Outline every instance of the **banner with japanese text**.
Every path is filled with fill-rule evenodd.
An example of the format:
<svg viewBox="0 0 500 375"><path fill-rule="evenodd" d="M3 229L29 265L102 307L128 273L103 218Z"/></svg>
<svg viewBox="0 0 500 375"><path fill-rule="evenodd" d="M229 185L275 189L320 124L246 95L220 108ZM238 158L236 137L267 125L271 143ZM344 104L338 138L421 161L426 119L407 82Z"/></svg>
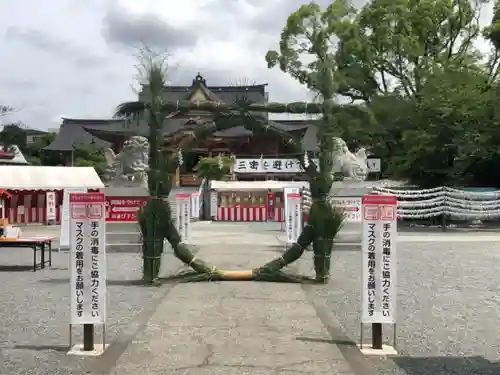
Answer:
<svg viewBox="0 0 500 375"><path fill-rule="evenodd" d="M59 249L68 249L70 246L70 234L69 236L70 228L70 206L69 197L71 193L84 193L88 190L85 188L65 188L63 194L63 203L61 213L61 220L59 244Z"/></svg>
<svg viewBox="0 0 500 375"><path fill-rule="evenodd" d="M70 324L106 324L106 278L105 209L106 202L104 193L71 193L69 197L70 227Z"/></svg>
<svg viewBox="0 0 500 375"><path fill-rule="evenodd" d="M110 196L106 196L106 222L137 222L137 211L146 205L150 197L130 197Z"/></svg>
<svg viewBox="0 0 500 375"><path fill-rule="evenodd" d="M301 193L286 193L285 198L285 206L286 208L285 221L287 241L289 243L295 243L300 235L302 228L302 220L301 197Z"/></svg>
<svg viewBox="0 0 500 375"><path fill-rule="evenodd" d="M302 168L298 159L276 159L258 158L256 159L236 159L233 166L233 171L236 173L305 173ZM318 166L319 164L318 159L311 160Z"/></svg>
<svg viewBox="0 0 500 375"><path fill-rule="evenodd" d="M46 222L55 222L56 220L56 193L53 191L47 191L46 194Z"/></svg>
<svg viewBox="0 0 500 375"><path fill-rule="evenodd" d="M355 222L359 223L362 221L361 216L361 198L357 197L348 197L336 196L331 198L330 202L336 207L343 211L345 218L346 222Z"/></svg>
<svg viewBox="0 0 500 375"><path fill-rule="evenodd" d="M397 259L396 254L397 232L397 197L393 195L383 195L367 194L362 197L362 285L362 311L361 318L363 324L380 323L396 324L396 277Z"/></svg>
<svg viewBox="0 0 500 375"><path fill-rule="evenodd" d="M211 191L210 192L210 215L212 219L216 219L217 218L218 202L218 195L217 191L213 190Z"/></svg>
<svg viewBox="0 0 500 375"><path fill-rule="evenodd" d="M291 173L295 174L304 172L303 168L302 168L298 159L284 158L265 158L243 159L238 158L234 161L233 170L236 173ZM381 172L381 159L373 159L371 158L366 160L367 167L369 172ZM338 160L333 160L332 171L335 172L341 172L342 166ZM319 170L319 160L315 158L311 160Z"/></svg>
<svg viewBox="0 0 500 375"><path fill-rule="evenodd" d="M190 238L191 216L191 209L190 205L191 201L190 194L186 193L177 193L176 196L176 209L177 221L176 219L177 230L180 234L182 243L189 243Z"/></svg>

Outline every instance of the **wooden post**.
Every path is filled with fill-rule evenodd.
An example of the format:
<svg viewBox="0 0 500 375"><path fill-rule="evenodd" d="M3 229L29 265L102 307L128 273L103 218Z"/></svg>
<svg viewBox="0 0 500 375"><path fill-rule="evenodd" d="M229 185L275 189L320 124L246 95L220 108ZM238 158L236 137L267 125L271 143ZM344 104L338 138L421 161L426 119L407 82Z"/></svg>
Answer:
<svg viewBox="0 0 500 375"><path fill-rule="evenodd" d="M382 339L382 324L380 323L372 323L372 348L380 350L383 349L382 344L383 340Z"/></svg>
<svg viewBox="0 0 500 375"><path fill-rule="evenodd" d="M93 351L94 349L94 325L92 324L84 324L83 327L83 351Z"/></svg>

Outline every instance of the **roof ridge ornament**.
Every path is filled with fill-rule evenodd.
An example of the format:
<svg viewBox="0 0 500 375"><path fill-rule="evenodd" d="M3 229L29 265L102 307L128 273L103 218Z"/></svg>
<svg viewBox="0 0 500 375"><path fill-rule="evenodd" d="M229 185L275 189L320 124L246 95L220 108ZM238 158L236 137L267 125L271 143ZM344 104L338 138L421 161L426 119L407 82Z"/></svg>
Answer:
<svg viewBox="0 0 500 375"><path fill-rule="evenodd" d="M206 84L206 79L204 79L202 75L201 75L199 71L193 80L192 85L193 86L194 86L198 83L200 83L204 85L204 86L208 86Z"/></svg>

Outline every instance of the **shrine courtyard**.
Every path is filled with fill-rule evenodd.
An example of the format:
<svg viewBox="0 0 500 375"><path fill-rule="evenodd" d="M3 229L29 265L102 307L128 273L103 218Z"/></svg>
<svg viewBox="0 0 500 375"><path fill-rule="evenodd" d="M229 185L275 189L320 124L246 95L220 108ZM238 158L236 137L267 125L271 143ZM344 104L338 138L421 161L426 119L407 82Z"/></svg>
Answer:
<svg viewBox="0 0 500 375"><path fill-rule="evenodd" d="M34 272L30 270L31 252L21 249L1 249L0 254L0 282L3 288L0 303L0 374L104 374L109 375L176 374L264 374L423 375L433 374L484 375L500 373L498 341L500 334L500 275L498 271L500 235L489 233L439 234L401 233L398 248L398 356L393 358L363 357L354 345L359 341L360 259L359 246L342 245L333 253L331 282L327 285L308 285L244 282L169 284L157 288L138 285L142 262L140 254L112 253L108 255L108 314L107 341L110 345L104 354L98 358L68 356L68 276L67 253L54 253L52 268ZM257 266L274 257L284 248L284 235L276 224L258 223L195 223L193 227L193 241L200 257L223 268L245 269ZM162 274L172 274L181 267L172 254L166 253ZM311 252L295 265L295 271L312 274ZM81 340L81 328L74 327L74 342ZM392 340L392 330L385 327L387 343ZM369 344L370 334L367 328L364 343Z"/></svg>

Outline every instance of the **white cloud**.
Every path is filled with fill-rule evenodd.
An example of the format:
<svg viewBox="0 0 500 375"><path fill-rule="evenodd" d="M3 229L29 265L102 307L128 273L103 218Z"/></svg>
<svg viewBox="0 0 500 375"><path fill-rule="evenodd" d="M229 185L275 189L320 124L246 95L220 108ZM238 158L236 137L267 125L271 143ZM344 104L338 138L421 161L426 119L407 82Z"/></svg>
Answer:
<svg viewBox="0 0 500 375"><path fill-rule="evenodd" d="M3 1L0 33L5 36L0 64L0 102L20 108L11 118L25 121L28 126L43 129L55 127L61 112L70 117L110 117L116 105L122 101L132 99L135 95L131 89L135 72L131 46L144 42L168 49L172 55L172 81L178 84L189 84L198 71L212 84L228 84L244 79L269 84L268 88L272 101L304 100L310 97L306 89L278 69L268 70L264 59L265 51L276 47L281 29L288 15L305 1L298 0L184 0L179 2L150 0L50 0L50 6L40 6L36 0ZM483 22L489 22L491 14L491 8L483 14Z"/></svg>

